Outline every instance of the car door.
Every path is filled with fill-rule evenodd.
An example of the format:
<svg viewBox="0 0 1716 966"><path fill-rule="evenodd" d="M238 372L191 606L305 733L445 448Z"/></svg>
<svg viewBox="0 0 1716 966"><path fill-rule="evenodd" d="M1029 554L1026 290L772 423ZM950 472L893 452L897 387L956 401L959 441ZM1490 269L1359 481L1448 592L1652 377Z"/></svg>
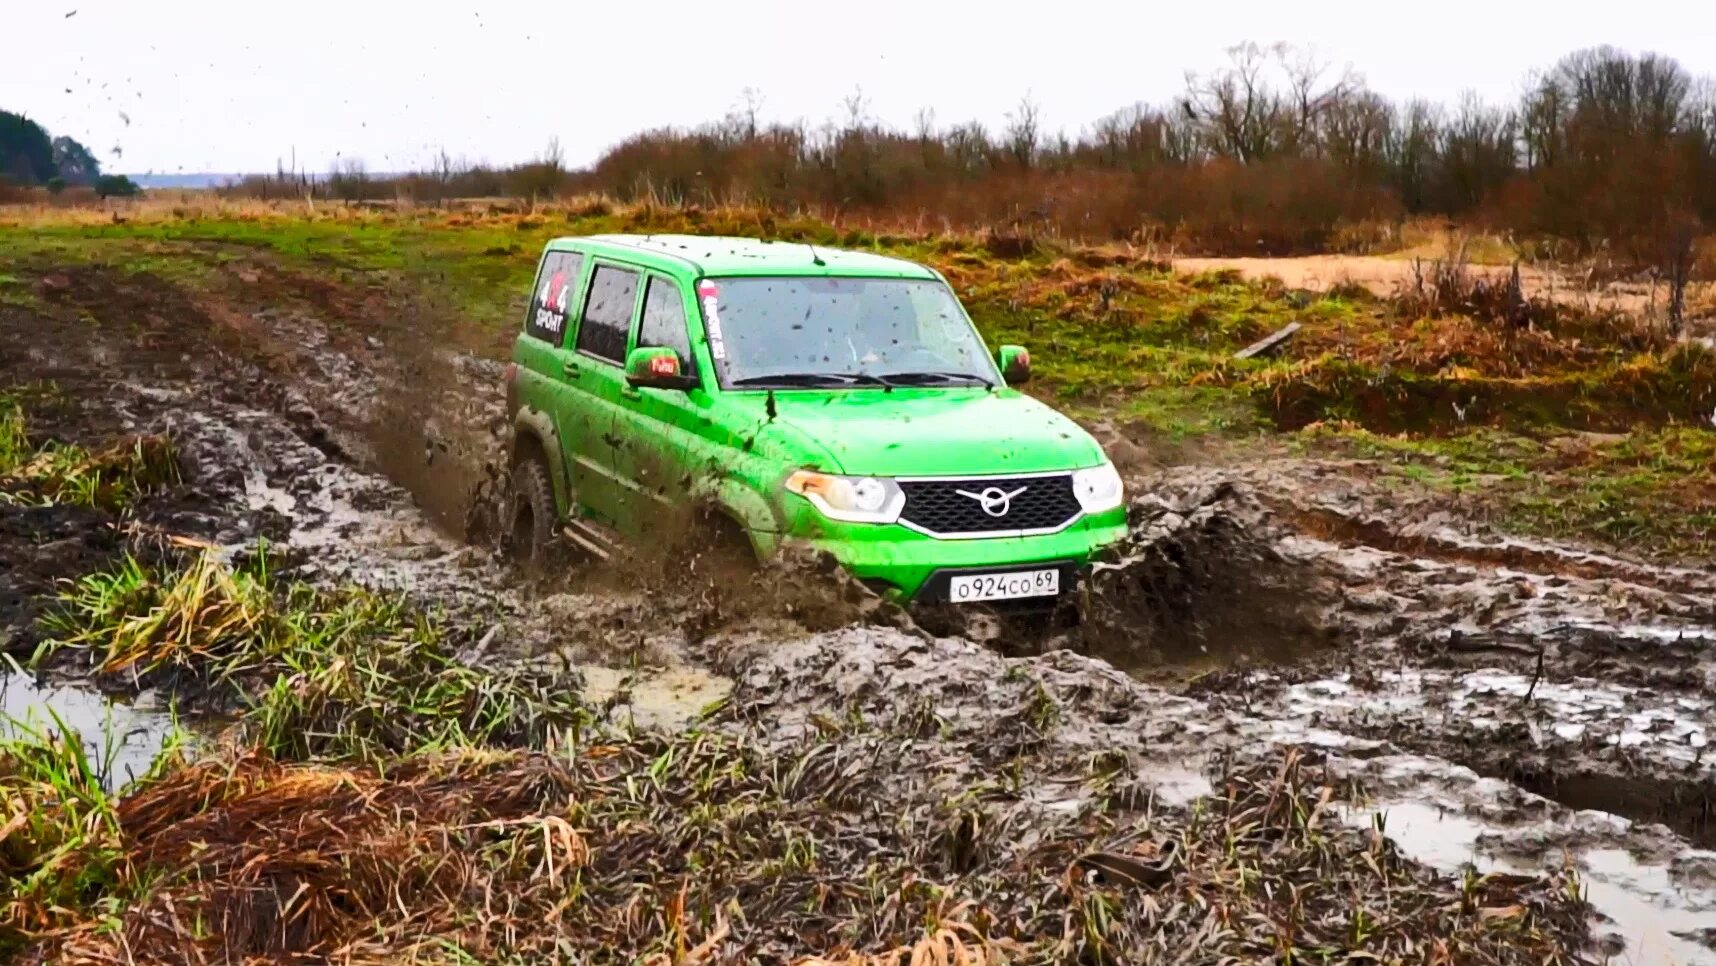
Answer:
<svg viewBox="0 0 1716 966"><path fill-rule="evenodd" d="M692 415L689 395L702 393L701 387L688 390L631 387L621 387L619 422L624 445L616 454L616 468L624 485L625 515L638 532L646 531L651 522L673 518L662 511L686 505L689 487L686 447ZM682 373L699 376L687 323L688 293L677 281L661 273L647 273L632 346L672 348L679 358Z"/></svg>
<svg viewBox="0 0 1716 966"><path fill-rule="evenodd" d="M515 356L521 366L519 374L522 403L546 414L555 432L560 465L553 468L559 480L570 480L571 453L582 444L578 437L589 400L564 377L570 350L568 343L581 286L584 255L570 251L547 251L541 260L526 315L524 332L528 338L520 340ZM571 513L577 513L575 494L561 494L575 497L572 506L562 508Z"/></svg>
<svg viewBox="0 0 1716 966"><path fill-rule="evenodd" d="M564 371L567 384L588 402L579 415L581 424L571 428L568 438L577 439L572 457L571 479L584 508L610 523L625 526L628 489L618 463L627 446L626 431L619 423L624 360L640 295L641 271L600 257L592 260L585 298L578 321L573 351L568 354Z"/></svg>

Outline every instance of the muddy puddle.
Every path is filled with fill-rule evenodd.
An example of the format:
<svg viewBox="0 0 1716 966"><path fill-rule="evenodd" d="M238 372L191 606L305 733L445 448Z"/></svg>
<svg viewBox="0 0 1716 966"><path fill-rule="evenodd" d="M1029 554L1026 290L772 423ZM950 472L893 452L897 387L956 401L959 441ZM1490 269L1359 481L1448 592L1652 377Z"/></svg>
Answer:
<svg viewBox="0 0 1716 966"><path fill-rule="evenodd" d="M637 728L675 732L690 725L732 694L733 681L698 667L622 669L588 665L575 668L583 684L582 693L586 701L604 710L608 719Z"/></svg>
<svg viewBox="0 0 1716 966"><path fill-rule="evenodd" d="M1711 945L1711 928L1716 925L1716 897L1711 896L1709 874L1716 866L1716 852L1687 852L1667 862L1642 860L1622 848L1601 848L1576 852L1548 849L1535 864L1524 856L1497 854L1494 844L1518 836L1521 830L1492 824L1421 801L1385 801L1376 803L1375 810L1348 814L1348 820L1361 827L1371 827L1374 815L1380 814L1388 836L1407 855L1430 866L1453 872L1470 866L1481 874L1531 874L1546 866L1568 865L1577 870L1584 895L1606 920L1599 927L1600 940L1614 962L1644 966L1716 963L1716 946Z"/></svg>
<svg viewBox="0 0 1716 966"><path fill-rule="evenodd" d="M149 693L122 700L73 683L43 684L24 673L0 674L0 736L9 737L74 732L80 736L85 757L106 788L117 791L148 773L154 759L169 742L192 739L190 734L181 730L182 723L156 694Z"/></svg>

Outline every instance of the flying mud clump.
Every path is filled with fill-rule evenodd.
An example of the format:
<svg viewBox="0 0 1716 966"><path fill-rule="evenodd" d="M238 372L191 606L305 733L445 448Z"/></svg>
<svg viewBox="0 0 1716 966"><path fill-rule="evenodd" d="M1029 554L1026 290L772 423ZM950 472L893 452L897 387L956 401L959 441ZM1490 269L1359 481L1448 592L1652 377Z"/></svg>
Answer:
<svg viewBox="0 0 1716 966"><path fill-rule="evenodd" d="M1131 505L1129 537L1094 569L1086 595L1079 649L1134 671L1165 664L1281 659L1318 649L1328 644L1318 604L1333 594L1314 570L1280 552L1281 534L1258 501L1230 481L1157 480Z"/></svg>

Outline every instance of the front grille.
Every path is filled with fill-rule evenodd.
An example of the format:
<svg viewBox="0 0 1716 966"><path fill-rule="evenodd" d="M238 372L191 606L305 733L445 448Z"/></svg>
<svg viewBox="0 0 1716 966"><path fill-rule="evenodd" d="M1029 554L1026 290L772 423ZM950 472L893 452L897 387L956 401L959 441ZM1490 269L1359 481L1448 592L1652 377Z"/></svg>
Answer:
<svg viewBox="0 0 1716 966"><path fill-rule="evenodd" d="M1078 517L1080 510L1069 474L997 479L959 479L905 480L898 483L906 497L900 520L933 534L945 536L977 535L1000 532L1056 530ZM1005 510L997 516L985 510L985 501L966 494L988 495L990 509Z"/></svg>

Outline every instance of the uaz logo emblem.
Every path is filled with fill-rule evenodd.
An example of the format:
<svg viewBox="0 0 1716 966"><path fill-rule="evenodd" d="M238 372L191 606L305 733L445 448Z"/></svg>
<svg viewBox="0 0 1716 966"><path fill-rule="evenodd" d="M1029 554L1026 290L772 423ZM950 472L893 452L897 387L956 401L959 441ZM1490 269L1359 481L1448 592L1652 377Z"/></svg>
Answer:
<svg viewBox="0 0 1716 966"><path fill-rule="evenodd" d="M958 494L978 501L984 512L992 517L1004 517L1010 510L1011 500L1025 492L1029 488L1024 486L1010 492L1005 491L998 487L992 486L979 492L956 490Z"/></svg>

